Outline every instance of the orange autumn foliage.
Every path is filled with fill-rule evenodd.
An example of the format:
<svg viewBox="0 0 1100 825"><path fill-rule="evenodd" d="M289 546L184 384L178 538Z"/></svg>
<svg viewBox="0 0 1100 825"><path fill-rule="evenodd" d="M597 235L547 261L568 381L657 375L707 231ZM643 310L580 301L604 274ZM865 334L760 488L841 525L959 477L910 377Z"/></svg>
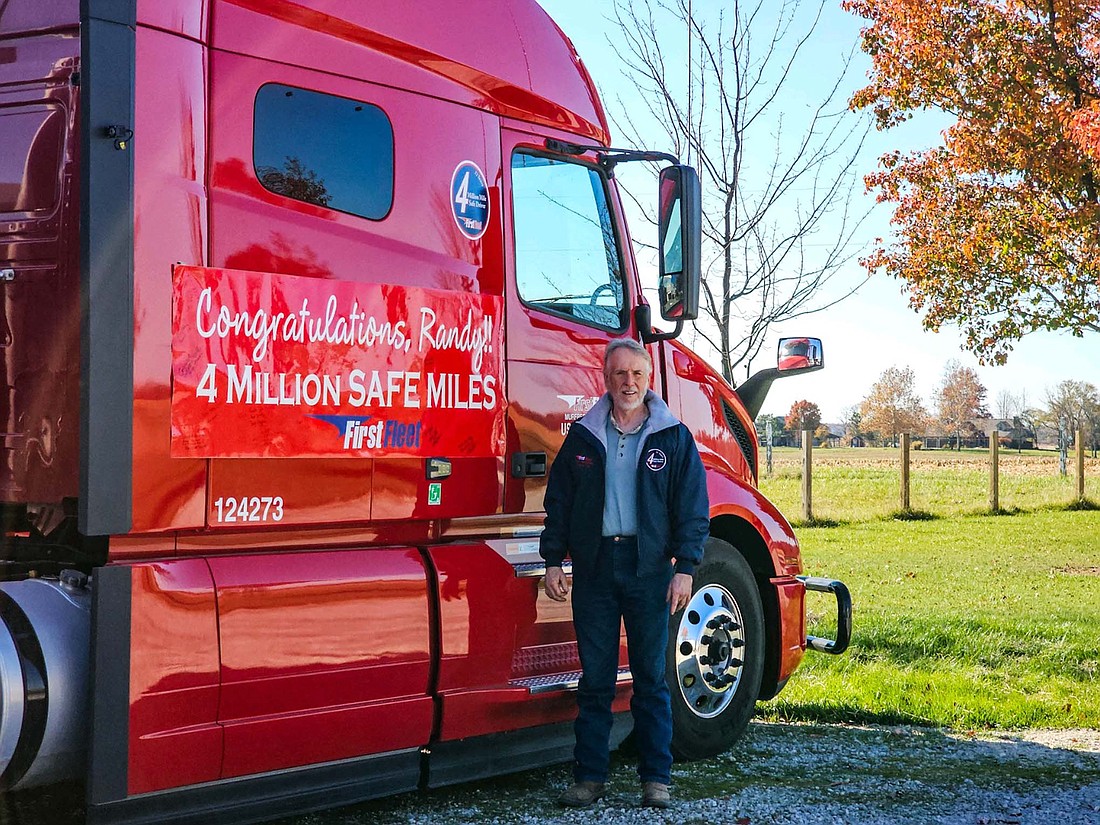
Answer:
<svg viewBox="0 0 1100 825"><path fill-rule="evenodd" d="M1094 101L1090 107L1076 113L1071 120L1070 135L1084 153L1095 163L1100 163L1100 102Z"/></svg>
<svg viewBox="0 0 1100 825"><path fill-rule="evenodd" d="M905 280L912 307L923 313L925 326L934 330L947 323L960 325L970 348L985 362L1003 362L1015 341L1036 329L1069 329L1074 335L1100 331L1100 4L1097 0L976 0L966 3L937 0L844 0L842 7L866 19L861 43L873 62L869 85L854 95L851 107L871 109L880 129L890 129L921 110L939 110L955 120L943 133L944 145L917 152L887 154L865 182L881 202L894 203L895 242L879 244L863 263Z"/></svg>
<svg viewBox="0 0 1100 825"><path fill-rule="evenodd" d="M815 431L821 424L821 413L818 405L807 400L800 400L793 403L785 419L785 429L792 432L798 432L804 430Z"/></svg>

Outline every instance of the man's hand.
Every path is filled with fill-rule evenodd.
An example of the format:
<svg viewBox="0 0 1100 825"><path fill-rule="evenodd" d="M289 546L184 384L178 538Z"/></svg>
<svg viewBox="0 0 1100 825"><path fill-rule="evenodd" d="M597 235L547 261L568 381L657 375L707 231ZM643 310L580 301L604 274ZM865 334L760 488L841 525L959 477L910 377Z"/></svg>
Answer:
<svg viewBox="0 0 1100 825"><path fill-rule="evenodd" d="M547 567L545 581L545 592L552 599L556 601L562 602L566 601L570 588L570 584L566 575L560 566Z"/></svg>
<svg viewBox="0 0 1100 825"><path fill-rule="evenodd" d="M691 596L693 579L691 575L683 573L675 573L668 587L667 601L670 607L670 615L675 613L687 606Z"/></svg>

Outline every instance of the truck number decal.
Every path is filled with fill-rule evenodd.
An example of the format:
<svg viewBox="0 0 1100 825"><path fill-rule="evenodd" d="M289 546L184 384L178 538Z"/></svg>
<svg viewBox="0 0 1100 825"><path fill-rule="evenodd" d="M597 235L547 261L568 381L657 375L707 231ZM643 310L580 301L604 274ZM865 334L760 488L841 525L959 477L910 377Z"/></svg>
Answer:
<svg viewBox="0 0 1100 825"><path fill-rule="evenodd" d="M278 522L283 519L284 511L284 503L281 496L246 497L239 498L229 497L219 497L214 502L217 523L247 523Z"/></svg>

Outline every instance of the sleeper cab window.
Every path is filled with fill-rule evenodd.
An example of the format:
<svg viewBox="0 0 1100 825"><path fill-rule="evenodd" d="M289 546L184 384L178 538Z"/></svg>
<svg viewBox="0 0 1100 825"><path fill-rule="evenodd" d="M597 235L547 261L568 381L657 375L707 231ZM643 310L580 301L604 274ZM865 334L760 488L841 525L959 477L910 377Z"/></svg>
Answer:
<svg viewBox="0 0 1100 825"><path fill-rule="evenodd" d="M257 93L254 110L253 164L258 181L269 191L304 202L374 220L384 219L392 207L394 187L394 145L392 124L383 110L369 103L278 84L265 84Z"/></svg>
<svg viewBox="0 0 1100 825"><path fill-rule="evenodd" d="M0 213L40 213L52 210L56 203L61 176L60 167L62 160L61 150L65 127L65 113L61 108L50 103L33 103L0 107Z"/></svg>
<svg viewBox="0 0 1100 825"><path fill-rule="evenodd" d="M517 291L524 304L590 325L618 331L625 327L624 296L621 261L602 173L592 166L517 151L511 159L512 198Z"/></svg>

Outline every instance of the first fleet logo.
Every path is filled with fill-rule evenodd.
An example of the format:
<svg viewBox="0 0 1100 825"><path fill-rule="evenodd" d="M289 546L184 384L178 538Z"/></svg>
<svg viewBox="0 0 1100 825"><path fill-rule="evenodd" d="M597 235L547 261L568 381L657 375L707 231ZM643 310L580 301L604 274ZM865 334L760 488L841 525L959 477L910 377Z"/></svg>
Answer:
<svg viewBox="0 0 1100 825"><path fill-rule="evenodd" d="M422 421L406 423L390 419L371 420L370 416L355 417L330 415L315 415L309 417L329 423L339 431L343 449L350 451L393 449L415 450L421 447Z"/></svg>
<svg viewBox="0 0 1100 825"><path fill-rule="evenodd" d="M392 420L381 420L374 422L352 418L347 420L344 427L343 448L347 450L402 448L420 448L422 421L408 424Z"/></svg>
<svg viewBox="0 0 1100 825"><path fill-rule="evenodd" d="M599 400L599 396L570 395L560 394L556 396L569 407L560 426L561 435L566 435L573 422L583 417Z"/></svg>

